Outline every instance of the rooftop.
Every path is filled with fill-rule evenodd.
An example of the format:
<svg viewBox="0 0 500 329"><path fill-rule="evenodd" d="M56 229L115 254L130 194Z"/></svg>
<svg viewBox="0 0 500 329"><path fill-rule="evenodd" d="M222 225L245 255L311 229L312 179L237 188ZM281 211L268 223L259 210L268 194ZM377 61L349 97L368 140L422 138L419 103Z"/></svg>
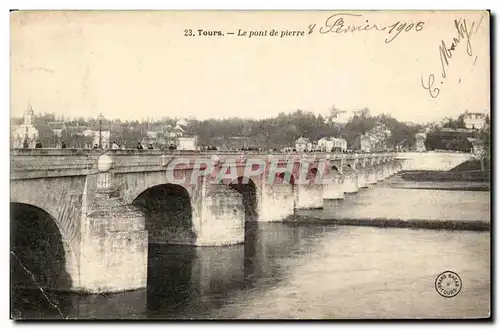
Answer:
<svg viewBox="0 0 500 329"><path fill-rule="evenodd" d="M48 124L51 129L54 130L61 130L66 128L65 122L49 122Z"/></svg>
<svg viewBox="0 0 500 329"><path fill-rule="evenodd" d="M305 138L301 136L300 138L296 140L296 143L308 143L310 142L309 138Z"/></svg>

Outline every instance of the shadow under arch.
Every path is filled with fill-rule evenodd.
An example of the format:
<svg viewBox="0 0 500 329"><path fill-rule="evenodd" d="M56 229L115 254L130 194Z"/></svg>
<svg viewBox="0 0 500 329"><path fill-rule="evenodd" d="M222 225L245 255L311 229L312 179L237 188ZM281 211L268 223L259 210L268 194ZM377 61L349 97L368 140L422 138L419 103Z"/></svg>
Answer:
<svg viewBox="0 0 500 329"><path fill-rule="evenodd" d="M318 169L315 167L308 170L307 175L306 177L310 184L312 184L316 183L316 178L318 175Z"/></svg>
<svg viewBox="0 0 500 329"><path fill-rule="evenodd" d="M346 172L351 173L357 172L356 171L351 164L346 164L345 169L344 167L344 171L348 171Z"/></svg>
<svg viewBox="0 0 500 329"><path fill-rule="evenodd" d="M44 313L58 315L53 306L47 300L45 295L52 291L69 291L73 285L72 277L67 271L67 251L64 244L64 238L59 229L53 216L41 208L28 204L23 203L11 202L10 207L10 272L11 308L13 316L28 316L32 314Z"/></svg>
<svg viewBox="0 0 500 329"><path fill-rule="evenodd" d="M174 184L159 184L151 187L142 192L132 201L132 205L141 210L145 217L145 228L148 232L148 246L147 287L146 298L148 316L155 317L155 313L159 310L175 312L185 307L191 298L190 287L192 263L196 256L196 251L191 247L187 247L196 243L196 235L193 224L193 211L189 193L184 187Z"/></svg>
<svg viewBox="0 0 500 329"><path fill-rule="evenodd" d="M63 237L54 219L49 213L42 209L28 204L11 202L10 213L11 229L10 233L11 239L11 281L14 288L24 288L31 289L40 287L51 290L66 290L72 287L72 281L70 276L66 271L67 260Z"/></svg>
<svg viewBox="0 0 500 329"><path fill-rule="evenodd" d="M243 177L239 177L230 183L229 186L241 194L243 198L243 202L245 213L245 222L249 222L256 221L259 215L257 209L257 189L255 184L253 180L249 178L246 181Z"/></svg>
<svg viewBox="0 0 500 329"><path fill-rule="evenodd" d="M145 227L148 232L149 238L149 244L189 245L193 245L196 239L196 235L193 224L193 210L189 193L184 187L174 184L160 184L149 188L137 196L132 202L132 204L142 210L145 216Z"/></svg>
<svg viewBox="0 0 500 329"><path fill-rule="evenodd" d="M295 185L295 178L293 174L289 172L281 172L276 175L276 178L275 183L280 184L288 184L292 185L292 189Z"/></svg>

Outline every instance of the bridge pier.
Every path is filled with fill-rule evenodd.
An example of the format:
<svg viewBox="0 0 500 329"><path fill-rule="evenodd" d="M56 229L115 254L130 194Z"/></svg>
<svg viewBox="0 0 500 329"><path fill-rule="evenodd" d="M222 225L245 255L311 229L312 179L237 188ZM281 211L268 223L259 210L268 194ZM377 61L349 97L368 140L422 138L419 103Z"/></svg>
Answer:
<svg viewBox="0 0 500 329"><path fill-rule="evenodd" d="M323 186L323 199L330 200L337 200L344 199L344 177L340 174L334 174L330 183Z"/></svg>
<svg viewBox="0 0 500 329"><path fill-rule="evenodd" d="M201 200L195 202L201 202L202 208L200 222L197 232L196 246L217 246L244 243L245 211L243 200L243 196L226 184L220 184L204 181L203 184Z"/></svg>
<svg viewBox="0 0 500 329"><path fill-rule="evenodd" d="M377 180L376 175L376 170L375 166L370 166L368 170L367 183L368 185L372 185L376 184Z"/></svg>
<svg viewBox="0 0 500 329"><path fill-rule="evenodd" d="M82 291L89 293L114 292L137 289L146 287L147 283L148 234L145 228L145 220L143 214L133 207L127 207L116 197L112 196L111 182L112 178L109 172L98 172L97 177L97 191L90 212L83 219L80 261L80 269L77 282L70 290Z"/></svg>
<svg viewBox="0 0 500 329"><path fill-rule="evenodd" d="M381 167L382 175L381 173L383 180L384 180L388 178L388 172L387 163L383 163Z"/></svg>
<svg viewBox="0 0 500 329"><path fill-rule="evenodd" d="M295 209L322 209L324 205L323 202L323 185L319 184L302 184L296 185Z"/></svg>
<svg viewBox="0 0 500 329"><path fill-rule="evenodd" d="M402 163L398 160L393 160L392 167L393 165L393 174L397 174L401 171L402 167Z"/></svg>
<svg viewBox="0 0 500 329"><path fill-rule="evenodd" d="M347 193L354 193L358 192L358 173L350 168L346 168L347 170L345 171L344 180L344 192Z"/></svg>
<svg viewBox="0 0 500 329"><path fill-rule="evenodd" d="M393 166L392 161L388 161L390 162L386 163L387 174L387 178L391 177L394 173L393 170Z"/></svg>
<svg viewBox="0 0 500 329"><path fill-rule="evenodd" d="M379 164L378 166L377 164L377 181L383 181L384 179L384 177L383 164Z"/></svg>
<svg viewBox="0 0 500 329"><path fill-rule="evenodd" d="M264 181L262 183L262 194L259 215L258 221L264 221L269 222L276 221L280 221L293 214L294 212L294 194L297 187L291 184L284 183L268 184Z"/></svg>
<svg viewBox="0 0 500 329"><path fill-rule="evenodd" d="M398 173L397 170L397 160L392 160L391 163L391 171L392 175L396 175Z"/></svg>
<svg viewBox="0 0 500 329"><path fill-rule="evenodd" d="M369 185L367 185L368 177L368 169L366 168L360 168L358 171L358 190L364 188L365 188Z"/></svg>

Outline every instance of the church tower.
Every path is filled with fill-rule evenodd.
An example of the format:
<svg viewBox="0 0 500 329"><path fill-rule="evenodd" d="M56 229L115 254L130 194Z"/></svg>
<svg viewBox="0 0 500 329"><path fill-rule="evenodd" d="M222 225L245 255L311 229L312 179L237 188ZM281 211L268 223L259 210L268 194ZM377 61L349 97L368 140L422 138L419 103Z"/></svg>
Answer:
<svg viewBox="0 0 500 329"><path fill-rule="evenodd" d="M28 107L24 114L24 125L31 126L29 125L33 125L34 121L34 112L31 106L32 105L28 105Z"/></svg>

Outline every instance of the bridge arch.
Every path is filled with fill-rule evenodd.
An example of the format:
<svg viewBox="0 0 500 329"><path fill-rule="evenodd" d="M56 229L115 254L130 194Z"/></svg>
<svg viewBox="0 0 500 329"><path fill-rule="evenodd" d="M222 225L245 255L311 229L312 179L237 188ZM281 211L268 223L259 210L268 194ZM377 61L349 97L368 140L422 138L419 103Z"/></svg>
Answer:
<svg viewBox="0 0 500 329"><path fill-rule="evenodd" d="M256 221L259 215L258 210L258 190L256 185L254 181L250 178L238 177L237 179L232 181L228 186L238 192L242 195L243 202L245 214L245 221Z"/></svg>
<svg viewBox="0 0 500 329"><path fill-rule="evenodd" d="M314 167L312 168L310 168L307 173L306 178L310 184L314 184L317 176L318 174L318 168Z"/></svg>
<svg viewBox="0 0 500 329"><path fill-rule="evenodd" d="M293 173L292 173L288 171L286 172L281 172L276 174L275 180L275 184L288 184L292 186L292 189L295 184L296 179ZM289 180L288 178L289 176Z"/></svg>
<svg viewBox="0 0 500 329"><path fill-rule="evenodd" d="M346 173L352 173L357 171L354 166L355 165L351 165L350 163L347 163L345 166L344 170L348 172Z"/></svg>
<svg viewBox="0 0 500 329"><path fill-rule="evenodd" d="M195 244L197 236L194 223L193 214L194 207L191 198L190 194L183 186L175 184L166 183L149 187L133 199L132 204L143 211L146 218L145 224L149 237L149 243L156 244L191 245Z"/></svg>
<svg viewBox="0 0 500 329"><path fill-rule="evenodd" d="M75 258L71 245L68 240L55 217L45 210L41 208L27 203L11 202L10 206L11 242L11 281L14 289L37 289L42 288L52 290L68 290L77 285L72 276L76 265Z"/></svg>

